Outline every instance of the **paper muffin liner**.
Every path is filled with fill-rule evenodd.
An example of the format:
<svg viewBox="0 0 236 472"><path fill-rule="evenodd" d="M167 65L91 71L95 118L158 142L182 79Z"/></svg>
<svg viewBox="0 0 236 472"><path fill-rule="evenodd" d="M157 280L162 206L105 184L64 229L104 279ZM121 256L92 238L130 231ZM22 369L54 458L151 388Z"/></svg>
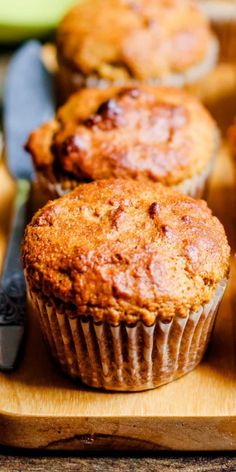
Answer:
<svg viewBox="0 0 236 472"><path fill-rule="evenodd" d="M215 157L201 174L194 175L192 178L188 179L185 180L175 187L175 189L182 193L186 195L188 195L194 198L205 198L207 197L207 193L209 180L212 170L215 159Z"/></svg>
<svg viewBox="0 0 236 472"><path fill-rule="evenodd" d="M63 59L59 58L59 62L57 76L57 83L58 99L60 103L64 103L72 93L82 88L92 88L96 87L101 88L106 88L110 86L121 86L127 84L127 83L132 84L138 83L138 81L134 79L120 80L112 81L101 78L95 75L85 76L81 73L73 70L64 63ZM196 82L211 72L217 62L219 48L217 39L213 37L210 42L208 50L203 60L198 64L191 67L184 72L174 73L168 75L160 79L152 79L144 81L144 83L157 86L160 85L175 87L182 87Z"/></svg>
<svg viewBox="0 0 236 472"><path fill-rule="evenodd" d="M71 318L57 310L34 293L30 294L38 315L44 337L51 350L53 357L60 365L65 373L74 378L78 378L85 384L92 387L118 391L137 391L151 389L172 381L192 370L200 361L206 349L213 326L219 304L222 298L227 282L226 278L219 284L210 302L204 305L196 312L191 313L187 318L181 318L176 316L170 321L165 322L157 319L154 325L146 326L141 320L133 327L122 321L119 326L113 326L106 322L95 323L91 316L79 316L75 318Z"/></svg>
<svg viewBox="0 0 236 472"><path fill-rule="evenodd" d="M202 173L194 175L193 177L186 179L179 184L172 187L180 192L195 198L206 198L209 180L212 170L216 156L215 154L208 166L204 169ZM69 182L66 188L63 183L57 182L53 183L47 180L42 174L38 173L37 176L39 187L44 191L45 191L48 198L53 199L60 197L64 195L75 188L74 182L70 189Z"/></svg>

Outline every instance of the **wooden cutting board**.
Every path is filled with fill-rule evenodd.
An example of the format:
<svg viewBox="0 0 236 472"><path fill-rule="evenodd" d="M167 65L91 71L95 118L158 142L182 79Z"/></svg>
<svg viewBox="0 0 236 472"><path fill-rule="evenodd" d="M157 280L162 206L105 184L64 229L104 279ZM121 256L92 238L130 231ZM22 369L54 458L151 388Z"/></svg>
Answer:
<svg viewBox="0 0 236 472"><path fill-rule="evenodd" d="M31 309L28 314L28 328L19 368L13 373L0 373L0 443L9 446L46 449L89 450L231 450L236 450L236 360L234 346L234 328L236 331L236 308L234 301L236 290L236 269L234 257L232 258L231 278L217 320L212 341L208 352L200 366L191 373L174 382L155 390L139 393L108 393L89 389L65 377L53 363L43 343L38 324ZM234 254L236 247L236 206L233 165L228 147L224 141L211 181L208 201L215 215L219 217L225 227ZM212 108L224 127L231 118L232 111L236 111L236 72L231 69L228 74L217 71L216 84L218 103L214 102L210 81L201 88L199 94L207 92ZM3 256L8 234L14 186L2 162L0 166L0 265L3 260ZM219 76L223 76L226 86L225 95L218 89Z"/></svg>

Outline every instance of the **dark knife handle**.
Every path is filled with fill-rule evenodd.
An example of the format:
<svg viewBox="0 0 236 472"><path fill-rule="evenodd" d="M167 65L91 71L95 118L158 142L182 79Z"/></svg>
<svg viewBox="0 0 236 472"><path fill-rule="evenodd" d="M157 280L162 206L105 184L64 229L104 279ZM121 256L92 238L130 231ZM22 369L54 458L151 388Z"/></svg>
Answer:
<svg viewBox="0 0 236 472"><path fill-rule="evenodd" d="M27 219L27 204L29 196L30 186L29 180L17 180L17 186L15 202L15 211L12 228L5 260L0 291L0 326L13 325L23 325L24 321L24 316L26 304L26 290L24 277L20 255L20 246L23 236Z"/></svg>

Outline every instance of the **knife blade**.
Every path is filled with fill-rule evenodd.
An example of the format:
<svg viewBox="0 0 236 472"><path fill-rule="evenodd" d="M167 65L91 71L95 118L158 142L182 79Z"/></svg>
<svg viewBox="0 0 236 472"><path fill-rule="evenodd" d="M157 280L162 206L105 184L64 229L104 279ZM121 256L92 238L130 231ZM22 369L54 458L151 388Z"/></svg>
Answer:
<svg viewBox="0 0 236 472"><path fill-rule="evenodd" d="M42 45L36 41L29 41L16 52L11 60L6 78L3 97L3 120L8 168L11 174L16 180L16 192L13 222L3 270L0 291L0 370L11 370L15 365L22 340L25 326L26 298L26 290L24 276L20 256L20 245L23 235L27 219L27 204L30 190L31 182L34 177L33 167L30 158L24 149L24 144L30 132L35 128L52 117L55 109L55 104L53 92L53 79L51 75L45 68L41 60Z"/></svg>

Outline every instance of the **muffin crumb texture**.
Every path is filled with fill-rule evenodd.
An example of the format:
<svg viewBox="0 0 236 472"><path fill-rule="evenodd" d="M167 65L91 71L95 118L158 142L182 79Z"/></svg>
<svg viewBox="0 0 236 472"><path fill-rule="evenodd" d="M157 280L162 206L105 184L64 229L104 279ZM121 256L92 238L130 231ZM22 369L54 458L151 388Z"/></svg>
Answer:
<svg viewBox="0 0 236 472"><path fill-rule="evenodd" d="M196 99L177 89L172 88L130 85L125 87L111 87L106 90L92 89L85 89L75 94L57 113L55 119L33 132L28 140L27 149L31 153L36 170L47 182L54 183L59 182L66 190L74 188L77 183L109 178L132 178L138 180L160 182L168 186L177 185L184 181L202 173L211 163L218 145L216 124L208 112Z"/></svg>
<svg viewBox="0 0 236 472"><path fill-rule="evenodd" d="M170 74L182 72L200 63L205 57L212 39L212 35L206 19L196 4L187 0L133 0L88 0L72 8L59 25L57 37L57 44L59 65L69 67L72 72L79 71L82 75L96 77L113 82L134 79L143 81L152 78L162 78Z"/></svg>
<svg viewBox="0 0 236 472"><path fill-rule="evenodd" d="M58 312L65 313L70 319L91 315L95 322L105 321L117 326L122 320L131 326L140 320L150 327L158 319L166 322L176 316L184 318L210 301L219 283L228 276L230 251L223 227L211 213L204 201L198 201L157 184L144 185L134 181L116 179L96 182L78 187L68 195L49 203L35 215L26 230L22 250L23 262L30 291L46 303L53 304Z"/></svg>

